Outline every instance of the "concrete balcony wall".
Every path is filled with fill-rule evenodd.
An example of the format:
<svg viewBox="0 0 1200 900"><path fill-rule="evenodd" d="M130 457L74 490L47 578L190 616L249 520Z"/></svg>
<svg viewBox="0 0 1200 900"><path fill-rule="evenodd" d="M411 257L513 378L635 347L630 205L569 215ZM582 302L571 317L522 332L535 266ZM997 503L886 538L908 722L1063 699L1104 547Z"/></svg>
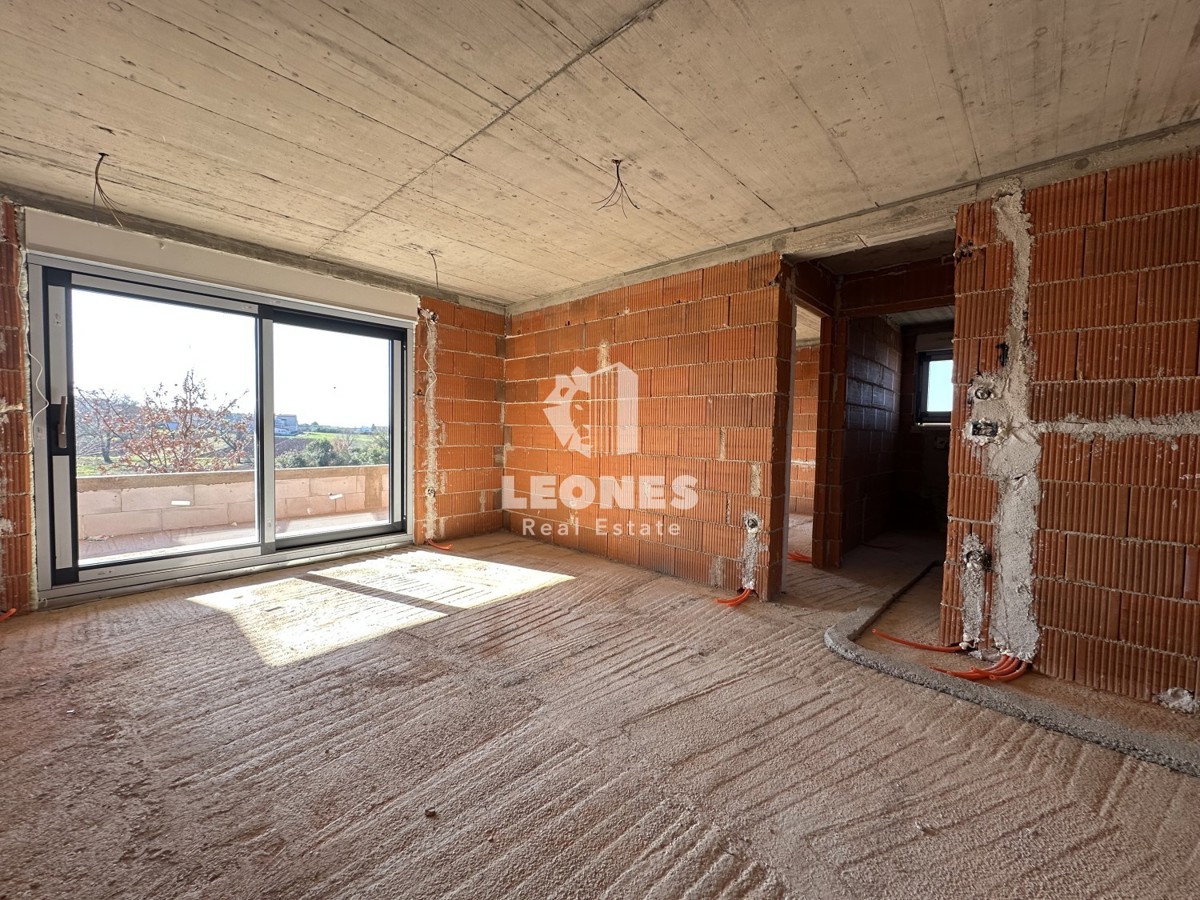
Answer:
<svg viewBox="0 0 1200 900"><path fill-rule="evenodd" d="M246 470L171 474L81 476L77 481L77 500L81 539L86 539L210 527L252 525L255 520L254 472ZM276 518L290 519L387 509L388 501L388 466L380 465L276 470Z"/></svg>

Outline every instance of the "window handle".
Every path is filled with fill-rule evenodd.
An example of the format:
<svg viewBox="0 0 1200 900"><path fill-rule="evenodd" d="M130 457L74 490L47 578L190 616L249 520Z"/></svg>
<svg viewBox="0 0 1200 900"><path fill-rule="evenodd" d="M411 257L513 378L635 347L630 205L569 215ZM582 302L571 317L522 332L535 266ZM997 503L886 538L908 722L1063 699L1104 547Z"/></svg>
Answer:
<svg viewBox="0 0 1200 900"><path fill-rule="evenodd" d="M57 445L59 449L67 449L67 406L68 402L67 398L64 394L59 401L59 410L57 428Z"/></svg>

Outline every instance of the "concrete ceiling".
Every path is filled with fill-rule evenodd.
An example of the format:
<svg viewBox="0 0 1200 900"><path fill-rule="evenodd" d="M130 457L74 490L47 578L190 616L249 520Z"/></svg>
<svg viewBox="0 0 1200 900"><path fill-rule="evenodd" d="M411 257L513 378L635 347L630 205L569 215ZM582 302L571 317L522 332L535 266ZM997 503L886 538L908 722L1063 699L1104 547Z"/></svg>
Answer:
<svg viewBox="0 0 1200 900"><path fill-rule="evenodd" d="M356 0L6 0L0 20L6 75L0 82L0 185L16 196L40 196L86 209L98 152L108 153L101 175L114 202L129 214L308 258L432 284L435 252L443 288L507 304L566 296L635 270L873 210L1193 121L1200 103L1200 4L1186 0L926 0L804 4L802 17L791 0ZM597 209L612 186L615 157L638 209ZM948 226L944 206L933 231Z"/></svg>
<svg viewBox="0 0 1200 900"><path fill-rule="evenodd" d="M943 306L924 309L907 311L889 314L884 316L895 325L900 327L909 325L948 322L953 322L955 317L955 310L953 306Z"/></svg>

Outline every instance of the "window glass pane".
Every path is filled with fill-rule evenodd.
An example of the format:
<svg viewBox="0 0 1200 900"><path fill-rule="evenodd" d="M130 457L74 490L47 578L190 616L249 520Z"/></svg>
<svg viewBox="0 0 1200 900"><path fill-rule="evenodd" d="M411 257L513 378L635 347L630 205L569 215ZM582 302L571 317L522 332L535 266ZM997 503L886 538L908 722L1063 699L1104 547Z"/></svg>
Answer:
<svg viewBox="0 0 1200 900"><path fill-rule="evenodd" d="M349 334L304 326L277 324L274 329L275 455L276 535L289 536L382 524L390 521L390 480L391 342L385 338Z"/></svg>
<svg viewBox="0 0 1200 900"><path fill-rule="evenodd" d="M74 379L77 517L80 565L147 557L256 542L256 329L253 317L78 288L71 295L72 362Z"/></svg>
<svg viewBox="0 0 1200 900"><path fill-rule="evenodd" d="M925 390L925 411L933 413L949 413L952 408L952 399L953 393L952 378L953 364L952 360L930 360L927 365L927 370Z"/></svg>

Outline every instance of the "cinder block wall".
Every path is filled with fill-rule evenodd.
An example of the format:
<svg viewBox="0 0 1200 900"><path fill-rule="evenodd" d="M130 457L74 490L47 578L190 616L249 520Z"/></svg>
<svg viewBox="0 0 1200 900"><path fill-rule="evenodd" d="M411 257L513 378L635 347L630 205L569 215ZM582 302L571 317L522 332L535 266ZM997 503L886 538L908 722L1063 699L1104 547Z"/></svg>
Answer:
<svg viewBox="0 0 1200 900"><path fill-rule="evenodd" d="M1023 198L1031 241L1026 337L1033 354L1027 400L1030 419L1042 449L1035 473L1041 486L1033 544L1032 609L1040 634L1035 667L1048 674L1145 700L1170 687L1200 689L1200 271L1200 160L1166 159L1032 190ZM1002 371L1002 357L1012 355L1009 316L1020 274L1014 275L1014 246L998 233L992 201L963 206L957 220L959 246L970 252L956 271L955 383L958 397L952 429L949 536L940 634L944 641L958 640L963 630L962 540L974 532L993 553L1003 534L996 534L997 480L987 473L986 459L964 436L969 381L977 374ZM988 639L995 575L985 574L984 639Z"/></svg>
<svg viewBox="0 0 1200 900"><path fill-rule="evenodd" d="M900 415L897 460L897 476L894 500L893 521L896 526L944 531L946 525L949 472L949 439L947 427L917 427L916 422L916 393L918 370L918 337L924 334L948 332L952 330L952 322L902 327L902 353L900 392Z"/></svg>
<svg viewBox="0 0 1200 900"><path fill-rule="evenodd" d="M780 256L766 255L655 280L511 317L506 366L506 475L513 476L517 499L528 499L529 476L660 476L669 483L680 474L697 478L699 502L693 509L658 512L557 508L509 512L510 530L736 592L750 574L760 595L776 594L780 582L787 483L788 395L793 344L790 302L780 284ZM555 376L621 362L638 374L640 390L640 445L638 454L589 458L564 449L547 423L543 402L555 387ZM677 526L679 534L647 537L614 534L615 522L653 528ZM744 515L753 514L762 525L756 539L761 549L748 558Z"/></svg>
<svg viewBox="0 0 1200 900"><path fill-rule="evenodd" d="M22 261L15 208L4 200L0 205L0 580L3 586L3 610L29 611L32 597L32 540L31 457L28 370L25 353L27 342L27 324L23 299L20 292Z"/></svg>
<svg viewBox="0 0 1200 900"><path fill-rule="evenodd" d="M493 531L501 528L502 418L505 395L504 372L505 319L502 315L423 296L415 337L414 443L415 541L450 539ZM435 322L427 314L437 314Z"/></svg>
<svg viewBox="0 0 1200 900"><path fill-rule="evenodd" d="M794 373L792 407L792 443L790 484L788 494L790 512L812 515L816 476L816 438L820 348L817 343L796 347Z"/></svg>
<svg viewBox="0 0 1200 900"><path fill-rule="evenodd" d="M891 523L894 482L896 474L899 427L900 334L898 329L883 317L849 318L847 336L844 457L842 467L843 501L842 552L847 551L885 530Z"/></svg>

